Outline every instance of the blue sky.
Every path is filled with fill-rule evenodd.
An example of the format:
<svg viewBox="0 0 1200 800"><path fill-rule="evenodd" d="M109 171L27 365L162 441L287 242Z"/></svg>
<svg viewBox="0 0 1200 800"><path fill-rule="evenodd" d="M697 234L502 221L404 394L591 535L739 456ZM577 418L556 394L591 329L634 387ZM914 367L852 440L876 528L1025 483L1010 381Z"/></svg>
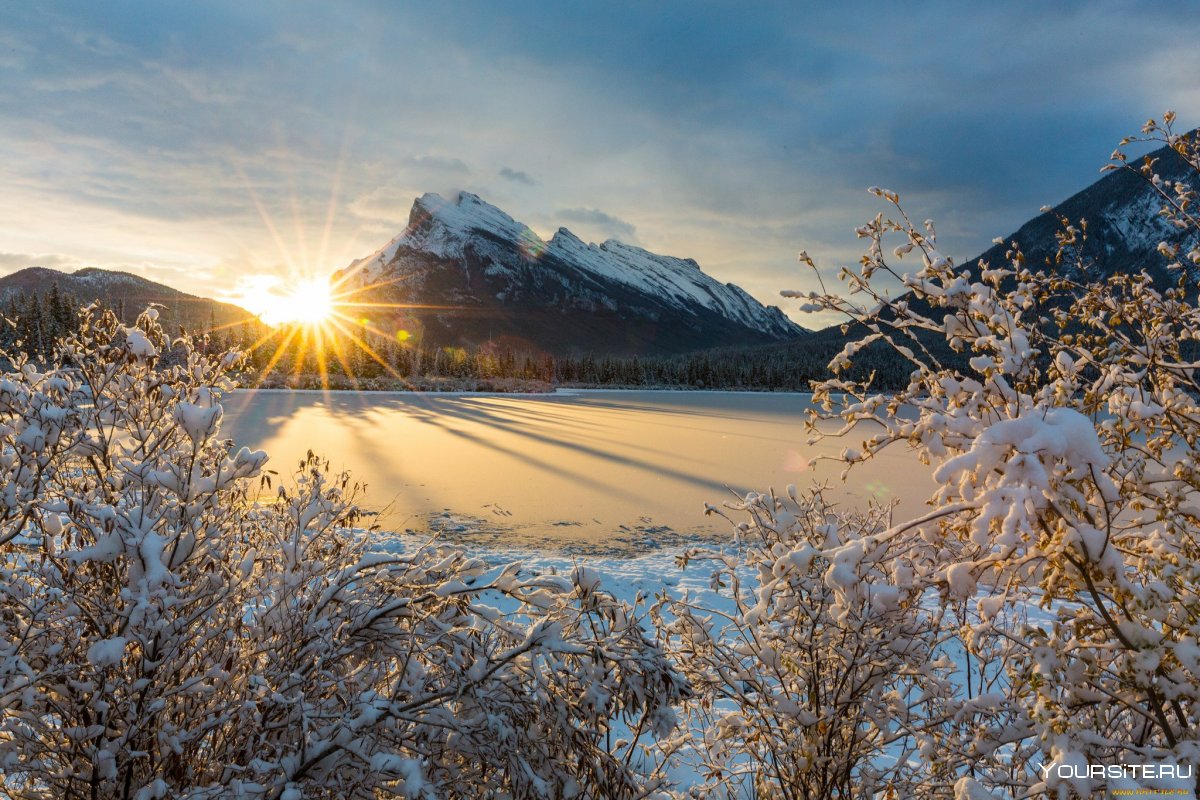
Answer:
<svg viewBox="0 0 1200 800"><path fill-rule="evenodd" d="M1185 127L1200 125L1200 3L1105 2L877 3L496 3L240 2L3 4L0 13L0 273L31 265L121 267L202 295L237 296L301 274L326 273L376 249L403 228L414 196L472 190L547 236L563 224L590 241L613 237L700 262L706 271L775 304L781 288L810 288L794 254L805 248L831 271L860 252L852 229L881 209L864 188L878 184L900 192L914 217L937 220L943 250L962 259L1093 181L1117 141L1147 118L1174 107Z"/></svg>

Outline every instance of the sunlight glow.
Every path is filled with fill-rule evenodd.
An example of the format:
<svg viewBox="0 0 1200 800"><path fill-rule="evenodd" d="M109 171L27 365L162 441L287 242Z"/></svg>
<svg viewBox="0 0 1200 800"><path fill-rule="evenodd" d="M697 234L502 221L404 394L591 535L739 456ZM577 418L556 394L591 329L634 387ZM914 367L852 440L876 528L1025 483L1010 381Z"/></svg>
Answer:
<svg viewBox="0 0 1200 800"><path fill-rule="evenodd" d="M270 294L263 297L261 317L265 322L275 325L290 323L299 323L315 325L325 322L333 312L333 301L331 288L326 280L311 278L298 280L282 294Z"/></svg>
<svg viewBox="0 0 1200 800"><path fill-rule="evenodd" d="M327 271L329 263L348 263L359 248L356 237L345 242L340 255L329 252L345 157L338 164L317 256L312 259L308 245L310 234L299 218L298 198L292 198L296 236L293 244L286 240L244 170L236 168L249 195L278 250L278 261L267 269L249 269L237 278L235 288L221 298L254 313L269 328L255 332L256 340L239 344L256 362L259 387L266 379L278 380L276 370L289 371L298 384L303 376L316 374L323 390L330 389L331 368L357 389L364 366L371 361L371 369L407 386L408 377L398 372L377 346L420 348L420 324L410 317L417 310L458 311L460 306L394 302L372 302L366 299L372 290L403 283L404 277L386 277L374 282L360 281L353 269L332 275ZM237 322L214 328L212 332L243 327Z"/></svg>

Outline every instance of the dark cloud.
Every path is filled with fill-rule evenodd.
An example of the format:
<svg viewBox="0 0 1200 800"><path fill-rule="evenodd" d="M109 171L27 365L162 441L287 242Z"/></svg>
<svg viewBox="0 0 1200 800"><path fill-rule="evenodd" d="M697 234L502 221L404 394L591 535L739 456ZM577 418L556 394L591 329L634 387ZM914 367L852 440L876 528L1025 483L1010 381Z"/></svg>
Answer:
<svg viewBox="0 0 1200 800"><path fill-rule="evenodd" d="M636 236L636 230L635 226L626 221L596 209L586 208L574 208L572 209L562 209L557 212L557 216L570 222L579 223L597 228L617 237L632 241Z"/></svg>
<svg viewBox="0 0 1200 800"><path fill-rule="evenodd" d="M528 186L534 186L538 184L533 178L524 171L512 169L506 166L499 169L499 175L508 180Z"/></svg>

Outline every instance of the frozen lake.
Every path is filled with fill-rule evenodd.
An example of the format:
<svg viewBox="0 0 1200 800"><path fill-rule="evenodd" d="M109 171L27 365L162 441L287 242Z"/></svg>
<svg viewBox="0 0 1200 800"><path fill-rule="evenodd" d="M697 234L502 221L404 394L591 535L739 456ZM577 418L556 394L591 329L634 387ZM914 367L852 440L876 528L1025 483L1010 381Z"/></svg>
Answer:
<svg viewBox="0 0 1200 800"><path fill-rule="evenodd" d="M272 455L270 467L286 475L310 448L367 484L367 505L379 511L378 524L386 530L437 531L480 544L549 545L596 551L678 543L692 536L727 536L728 522L703 515L704 503L720 504L738 493L830 481L838 501L864 503L870 498L900 501L905 510L919 511L932 486L928 470L899 448L853 471L848 485L840 484L838 466L830 462L807 464L821 454L833 454L864 437L806 446L805 412L810 406L808 395L722 392L565 391L550 395L512 395L257 391L238 391L226 399L223 435Z"/></svg>

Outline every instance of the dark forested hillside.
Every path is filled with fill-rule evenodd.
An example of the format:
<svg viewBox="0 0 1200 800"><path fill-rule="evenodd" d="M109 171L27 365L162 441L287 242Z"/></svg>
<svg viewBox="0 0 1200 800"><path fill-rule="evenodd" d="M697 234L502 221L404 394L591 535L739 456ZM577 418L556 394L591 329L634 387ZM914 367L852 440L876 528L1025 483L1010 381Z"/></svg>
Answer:
<svg viewBox="0 0 1200 800"><path fill-rule="evenodd" d="M33 296L41 296L45 300L52 289L71 299L77 305L98 302L117 313L122 322L128 324L149 305L154 304L159 308L161 321L167 330L199 331L238 323L255 318L251 313L235 305L185 293L166 285L124 272L92 268L81 269L71 273L40 267L28 267L0 278L0 308L11 316L15 302L17 310Z"/></svg>

